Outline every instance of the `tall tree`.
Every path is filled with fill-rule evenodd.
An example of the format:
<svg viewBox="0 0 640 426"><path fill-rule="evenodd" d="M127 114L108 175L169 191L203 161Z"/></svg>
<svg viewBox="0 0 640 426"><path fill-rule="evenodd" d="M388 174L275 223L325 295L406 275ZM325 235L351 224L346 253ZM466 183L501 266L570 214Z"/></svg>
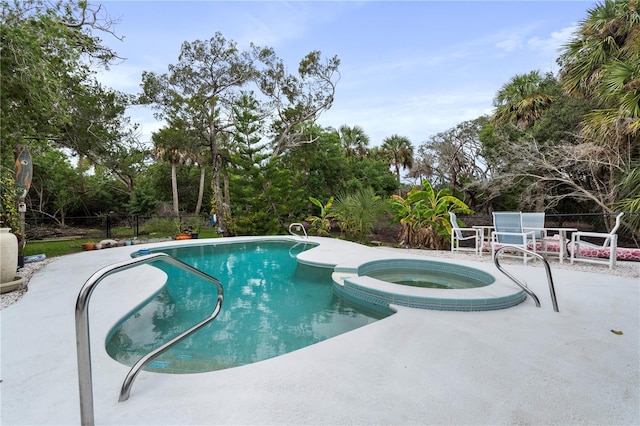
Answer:
<svg viewBox="0 0 640 426"><path fill-rule="evenodd" d="M385 138L381 146L381 150L388 160L390 165L394 168L399 188L401 179L400 168L404 170L412 167L414 159L414 152L412 144L408 138L397 135L392 135L392 136Z"/></svg>
<svg viewBox="0 0 640 426"><path fill-rule="evenodd" d="M273 139L273 154L277 156L282 154L288 150L304 144L316 142L312 134L306 131L316 122L322 112L329 109L333 103L337 83L340 77L338 69L340 62L336 55L323 61L320 51L313 51L307 54L300 62L298 68L298 75L290 74L284 62L277 56L272 48L260 47L252 44L253 53L256 59L262 64L260 72L256 81L263 95L268 98L271 109L272 122L270 126Z"/></svg>
<svg viewBox="0 0 640 426"><path fill-rule="evenodd" d="M494 105L496 109L494 115L495 122L499 125L510 123L522 129L530 128L537 120L541 119L543 112L550 107L554 98L551 91L555 81L552 76L542 77L538 71L533 71L526 74L516 75L498 91L494 100Z"/></svg>
<svg viewBox="0 0 640 426"><path fill-rule="evenodd" d="M584 116L581 135L592 149L583 150L583 157L592 161L592 183L599 191L607 194L606 205L601 208L607 211L618 198L618 183L628 176L634 176L640 157L640 6L637 0L606 0L587 11L587 17L580 24L573 38L565 45L558 62L561 66L560 80L564 88L570 95L593 100L598 106Z"/></svg>
<svg viewBox="0 0 640 426"><path fill-rule="evenodd" d="M59 148L67 148L84 160L88 160L91 165L105 167L124 187L124 191L133 198L135 181L149 153L147 148L138 141L137 125L132 125L125 109L130 105L130 96L108 89L93 80L85 82L78 81L74 86L71 97L67 102L69 110L69 121L62 124L58 130L60 136L51 138Z"/></svg>
<svg viewBox="0 0 640 426"><path fill-rule="evenodd" d="M184 130L174 125L160 129L152 134L152 140L154 144L154 153L157 159L169 162L171 166L172 203L174 216L178 217L180 213L179 206L178 186L177 177L177 166L184 163L189 160L188 153L186 148L188 137Z"/></svg>
<svg viewBox="0 0 640 426"><path fill-rule="evenodd" d="M284 64L271 48L262 48L252 45L250 51L239 51L235 42L225 39L220 32L209 40L183 43L177 64L169 66L169 74L143 73L143 94L139 100L157 108L159 118L171 119L180 118L190 123L197 131L201 139L207 142L211 150L213 177L213 213L217 215L219 227L224 234L227 230L227 221L231 213L227 195L222 192L221 181L226 175L222 169L224 157L231 158L229 151L223 152L220 143L233 139L228 136L237 132L233 109L245 91L246 86L255 82L266 98L260 110L265 111L273 137L274 154L278 155L290 148L306 142L303 123L315 120L321 112L331 106L335 89L334 77L339 63L336 57L323 65L319 52L311 52L300 63L298 76L289 75Z"/></svg>
<svg viewBox="0 0 640 426"><path fill-rule="evenodd" d="M640 5L637 0L606 0L587 11L588 16L580 24L573 38L565 45L558 62L561 66L560 79L564 87L571 95L575 96L600 99L600 106L585 117L583 133L591 139L599 139L604 142L630 138L637 144L640 132Z"/></svg>
<svg viewBox="0 0 640 426"><path fill-rule="evenodd" d="M221 162L219 144L220 134L233 127L232 109L242 87L255 77L255 69L248 52L240 51L235 42L225 39L219 31L208 41L183 42L178 63L174 65L169 65L169 74L160 75L150 72L143 72L143 93L140 99L142 103L150 104L158 110L157 117L172 120L179 119L192 125L202 141L208 144L211 151L211 163L213 174L213 213L217 215L219 227L225 232L227 220L230 214L229 206L225 205L221 187Z"/></svg>
<svg viewBox="0 0 640 426"><path fill-rule="evenodd" d="M93 31L113 34L112 27L115 22L106 15L100 6L93 6L86 2L62 1L56 3L43 0L10 1L2 0L0 4L0 39L2 55L0 55L0 110L0 138L3 142L3 153L11 152L10 148L16 147L26 140L44 140L59 137L61 129L70 122L73 109L71 105L77 83L91 79L91 66L95 64L107 66L117 58L116 53L102 45L100 38L93 35ZM13 160L2 155L4 164Z"/></svg>
<svg viewBox="0 0 640 426"><path fill-rule="evenodd" d="M356 155L363 158L366 154L370 140L362 127L358 126L349 127L348 125L341 125L338 131L343 148L347 156L351 156Z"/></svg>
<svg viewBox="0 0 640 426"><path fill-rule="evenodd" d="M429 173L430 181L440 187L449 187L455 195L464 193L471 208L476 209L479 186L471 183L486 181L488 172L484 159L481 157L482 147L478 134L488 121L487 117L481 117L475 120L465 121L450 129L433 136L418 149L420 163L429 167L425 170ZM412 177L414 171L415 165L412 169Z"/></svg>
<svg viewBox="0 0 640 426"><path fill-rule="evenodd" d="M263 215L264 208L263 199L266 188L270 184L264 180L269 166L269 156L267 150L268 142L264 141L263 122L263 115L260 104L253 93L244 93L233 108L233 114L236 132L232 135L233 139L229 141L229 164L233 166L229 169L230 181L228 188L231 207L230 228L232 234L246 234L260 228L263 232L274 233L272 218L266 219ZM261 225L256 227L256 221Z"/></svg>
<svg viewBox="0 0 640 426"><path fill-rule="evenodd" d="M520 131L527 133L534 124L542 119L544 113L550 108L554 101L554 95L558 90L557 83L554 77L548 74L544 79L537 70L527 74L516 75L498 91L494 100L495 112L493 118L496 125L513 125ZM544 211L544 189L541 181L537 181L536 211Z"/></svg>

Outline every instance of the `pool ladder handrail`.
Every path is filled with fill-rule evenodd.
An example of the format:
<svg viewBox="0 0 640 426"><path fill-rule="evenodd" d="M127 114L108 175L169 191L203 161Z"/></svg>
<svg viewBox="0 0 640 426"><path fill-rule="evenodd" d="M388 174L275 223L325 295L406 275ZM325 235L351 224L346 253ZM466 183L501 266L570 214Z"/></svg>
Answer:
<svg viewBox="0 0 640 426"><path fill-rule="evenodd" d="M550 266L546 258L536 252L516 246L504 245L497 249L493 259L496 267L504 274L531 296L537 307L540 307L540 301L533 291L528 288L526 284L521 282L503 268L499 262L499 255L506 249L522 252L524 254L534 256L542 261L545 268L553 307L555 312L559 312L555 290L552 276Z"/></svg>
<svg viewBox="0 0 640 426"><path fill-rule="evenodd" d="M212 313L206 318L164 344L150 352L134 364L124 380L119 397L119 402L127 400L133 383L137 375L146 364L173 345L216 318L221 309L223 298L223 287L217 279L165 253L154 253L113 264L100 269L91 276L84 284L79 293L76 304L75 313L78 371L81 419L81 425L94 425L94 420L92 380L88 308L91 295L96 286L106 277L112 274L155 261L162 261L192 273L212 283L217 287L218 293L215 307Z"/></svg>
<svg viewBox="0 0 640 426"><path fill-rule="evenodd" d="M292 235L296 236L300 236L300 235L293 232L293 231L294 226L297 231L298 231L302 230L304 234L304 238L308 238L308 236L305 228L303 224L301 223L292 223L289 225L288 232Z"/></svg>

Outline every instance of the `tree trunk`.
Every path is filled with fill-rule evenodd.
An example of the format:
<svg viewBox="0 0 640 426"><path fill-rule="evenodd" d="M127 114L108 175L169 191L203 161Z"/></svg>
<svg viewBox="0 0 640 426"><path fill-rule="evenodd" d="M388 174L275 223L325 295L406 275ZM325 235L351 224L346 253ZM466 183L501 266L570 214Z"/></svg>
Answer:
<svg viewBox="0 0 640 426"><path fill-rule="evenodd" d="M223 186L224 193L224 203L225 213L229 218L231 217L230 202L230 179L227 166L226 168L225 166L223 171L224 187Z"/></svg>
<svg viewBox="0 0 640 426"><path fill-rule="evenodd" d="M172 161L171 168L171 181L172 185L173 205L173 212L175 217L179 216L178 193L177 185L177 181L176 164Z"/></svg>
<svg viewBox="0 0 640 426"><path fill-rule="evenodd" d="M217 131L212 122L211 127L211 137L210 144L212 155L213 185L213 196L215 204L213 213L216 214L218 227L222 236L226 236L227 229L223 199L220 187L220 160L218 152L218 148L216 139Z"/></svg>
<svg viewBox="0 0 640 426"><path fill-rule="evenodd" d="M199 167L200 169L200 176L199 189L197 203L195 213L197 215L199 215L202 207L203 196L204 192L205 177L206 171L204 167L200 165Z"/></svg>

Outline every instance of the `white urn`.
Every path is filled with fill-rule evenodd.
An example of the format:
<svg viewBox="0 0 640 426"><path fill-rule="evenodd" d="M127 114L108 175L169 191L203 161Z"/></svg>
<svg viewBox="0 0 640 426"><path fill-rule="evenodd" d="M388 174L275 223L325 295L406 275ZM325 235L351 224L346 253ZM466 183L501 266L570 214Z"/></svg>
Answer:
<svg viewBox="0 0 640 426"><path fill-rule="evenodd" d="M10 228L0 228L0 283L6 283L15 281L18 264L18 243L17 238L14 234L10 232Z"/></svg>

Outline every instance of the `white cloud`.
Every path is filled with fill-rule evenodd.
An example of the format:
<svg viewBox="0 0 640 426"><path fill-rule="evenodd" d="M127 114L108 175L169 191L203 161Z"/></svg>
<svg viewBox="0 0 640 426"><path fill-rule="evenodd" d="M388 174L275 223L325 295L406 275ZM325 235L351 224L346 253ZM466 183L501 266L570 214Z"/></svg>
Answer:
<svg viewBox="0 0 640 426"><path fill-rule="evenodd" d="M475 90L468 88L460 88L456 90L435 91L428 89L407 95L390 98L377 94L361 97L354 101L336 101L335 107L321 115L319 122L322 126L330 126L337 128L344 123L350 126L358 125L362 127L370 138L372 147L380 145L385 138L395 134L408 137L416 148L431 136L454 127L464 121L474 119L491 112L494 93L489 90Z"/></svg>
<svg viewBox="0 0 640 426"><path fill-rule="evenodd" d="M531 50L538 51L547 54L557 54L564 44L568 42L576 31L578 27L574 25L551 33L549 37L545 39L538 37L533 37L527 41L527 45Z"/></svg>
<svg viewBox="0 0 640 426"><path fill-rule="evenodd" d="M521 38L517 35L515 35L510 38L496 43L496 47L501 50L508 52L512 52L521 48L523 45Z"/></svg>

